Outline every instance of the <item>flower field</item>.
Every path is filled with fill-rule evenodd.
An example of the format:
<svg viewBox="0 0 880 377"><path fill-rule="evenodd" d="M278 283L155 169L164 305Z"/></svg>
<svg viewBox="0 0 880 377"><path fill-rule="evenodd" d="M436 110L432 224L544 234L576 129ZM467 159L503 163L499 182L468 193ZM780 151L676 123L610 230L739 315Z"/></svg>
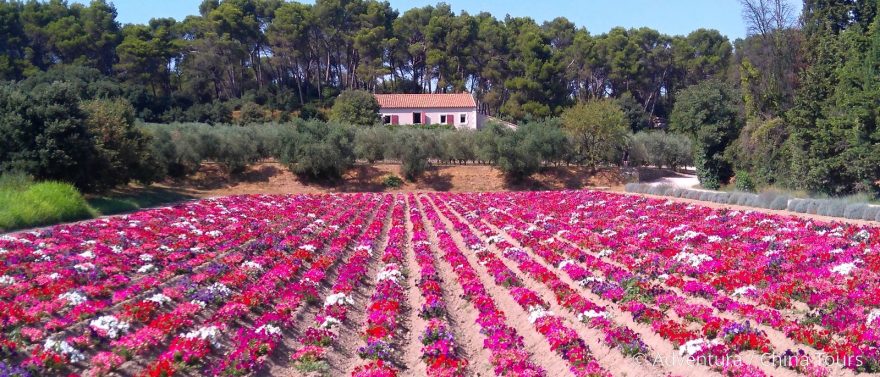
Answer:
<svg viewBox="0 0 880 377"><path fill-rule="evenodd" d="M704 376L848 376L880 372L880 228L831 223L752 212L713 209L677 202L593 191L468 194L354 194L226 197L187 203L128 215L0 236L0 376L82 375L87 376L253 375L452 376Z"/></svg>

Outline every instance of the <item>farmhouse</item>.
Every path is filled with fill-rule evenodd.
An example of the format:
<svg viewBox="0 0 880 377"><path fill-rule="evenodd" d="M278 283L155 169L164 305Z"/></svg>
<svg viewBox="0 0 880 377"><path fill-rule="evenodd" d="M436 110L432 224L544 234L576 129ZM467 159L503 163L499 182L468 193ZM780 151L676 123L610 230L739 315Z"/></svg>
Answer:
<svg viewBox="0 0 880 377"><path fill-rule="evenodd" d="M481 120L478 115L476 103L472 95L468 93L459 93L457 94L376 94L375 96L380 106L380 114L385 124L402 124L407 125L430 124L445 124L454 126L460 129L481 129Z"/></svg>

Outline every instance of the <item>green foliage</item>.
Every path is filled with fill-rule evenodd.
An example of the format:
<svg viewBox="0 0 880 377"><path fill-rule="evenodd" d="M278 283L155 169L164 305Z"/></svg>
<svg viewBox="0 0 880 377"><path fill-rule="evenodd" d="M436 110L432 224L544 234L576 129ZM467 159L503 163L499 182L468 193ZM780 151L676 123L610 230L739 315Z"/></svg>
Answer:
<svg viewBox="0 0 880 377"><path fill-rule="evenodd" d="M281 161L289 167L291 171L297 174L319 179L333 179L341 177L352 165L355 157L353 147L354 131L351 127L337 124L326 124L313 121L296 124L295 131L284 136L279 157Z"/></svg>
<svg viewBox="0 0 880 377"><path fill-rule="evenodd" d="M735 180L735 185L737 190L747 192L756 192L756 186L751 176L748 172L743 170L736 171Z"/></svg>
<svg viewBox="0 0 880 377"><path fill-rule="evenodd" d="M375 97L371 93L360 90L344 91L337 97L331 110L331 120L345 124L365 126L380 124L379 113L380 107Z"/></svg>
<svg viewBox="0 0 880 377"><path fill-rule="evenodd" d="M383 179L382 183L384 187L389 188L399 188L403 186L404 182L401 178L395 175L388 175Z"/></svg>
<svg viewBox="0 0 880 377"><path fill-rule="evenodd" d="M5 135L0 140L0 172L19 171L25 172L40 180L58 180L72 183L81 188L93 187L92 176L94 159L97 154L94 138L90 133L86 124L86 114L80 107L79 98L70 84L54 83L42 86L30 92L25 93L12 86L0 87L0 135Z"/></svg>
<svg viewBox="0 0 880 377"><path fill-rule="evenodd" d="M148 136L134 125L134 108L126 101L118 99L115 100L95 100L83 103L82 107L86 114L85 122L89 132L94 137L96 153L93 157L93 170L90 175L90 188L105 189L128 183L132 178L144 183L150 183L162 178L162 172L157 169L157 164L149 149L150 141Z"/></svg>
<svg viewBox="0 0 880 377"><path fill-rule="evenodd" d="M652 125L650 115L634 97L629 93L625 93L615 101L624 113L630 129L633 133L649 129Z"/></svg>
<svg viewBox="0 0 880 377"><path fill-rule="evenodd" d="M241 125L257 124L264 123L271 120L271 118L264 107L252 102L248 102L241 107L239 115L238 122Z"/></svg>
<svg viewBox="0 0 880 377"><path fill-rule="evenodd" d="M392 140L392 133L387 127L381 126L373 126L375 127L358 128L355 134L354 145L354 150L355 156L359 159L366 160L371 163L384 159L388 145Z"/></svg>
<svg viewBox="0 0 880 377"><path fill-rule="evenodd" d="M405 128L395 132L393 140L388 150L390 156L397 159L401 162L401 173L407 180L414 181L426 171L430 165L429 159L439 155L440 148L437 136L435 131Z"/></svg>
<svg viewBox="0 0 880 377"><path fill-rule="evenodd" d="M690 166L693 162L693 149L691 140L686 136L678 134L659 131L650 131L648 132L639 132L632 136L633 143L643 154L642 161L659 168L664 168L675 169L686 166Z"/></svg>
<svg viewBox="0 0 880 377"><path fill-rule="evenodd" d="M568 131L572 138L574 149L573 153L577 162L582 163L592 168L603 162L608 162L622 149L626 146L628 133L626 116L618 104L611 100L597 100L584 103L580 103L564 111L561 118L563 127Z"/></svg>
<svg viewBox="0 0 880 377"><path fill-rule="evenodd" d="M741 117L739 111L739 95L735 89L724 83L714 80L710 80L692 86L680 92L671 117L671 130L690 136L694 141L695 155L694 159L698 176L703 187L710 189L716 189L729 180L733 174L732 166L725 155L726 151L736 138L741 127Z"/></svg>
<svg viewBox="0 0 880 377"><path fill-rule="evenodd" d="M93 212L77 189L69 184L57 182L45 182L35 183L23 181L19 173L15 178L0 177L0 232L52 224L89 218L93 216Z"/></svg>

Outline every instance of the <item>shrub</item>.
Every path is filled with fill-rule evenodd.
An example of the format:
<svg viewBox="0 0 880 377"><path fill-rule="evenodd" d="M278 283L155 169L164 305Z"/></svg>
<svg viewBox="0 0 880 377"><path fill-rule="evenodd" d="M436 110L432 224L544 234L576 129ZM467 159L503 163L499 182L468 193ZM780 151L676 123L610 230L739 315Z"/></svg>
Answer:
<svg viewBox="0 0 880 377"><path fill-rule="evenodd" d="M22 187L11 184L7 181L18 181L19 178L3 178L4 184L0 188L0 231L4 231L52 224L89 218L94 215L92 211L78 190L70 184L58 182L44 182L32 184Z"/></svg>
<svg viewBox="0 0 880 377"><path fill-rule="evenodd" d="M451 132L445 132L441 134L441 138L442 142L444 159L457 162L461 164L465 164L469 161L477 160L478 151L478 144L477 142L478 136L477 132L466 130Z"/></svg>
<svg viewBox="0 0 880 377"><path fill-rule="evenodd" d="M754 182L750 175L747 171L743 170L738 170L735 175L735 185L737 190L748 192L755 192L756 187Z"/></svg>
<svg viewBox="0 0 880 377"><path fill-rule="evenodd" d="M296 132L290 133L285 139L280 156L280 160L287 165L290 170L296 174L309 176L317 179L339 178L350 168L354 161L353 143L354 133L350 127L337 124L325 124L314 121L300 123L296 128Z"/></svg>
<svg viewBox="0 0 880 377"><path fill-rule="evenodd" d="M873 205L869 205L871 206L866 207L863 213L862 218L864 220L875 220L878 214L880 214L880 206Z"/></svg>
<svg viewBox="0 0 880 377"><path fill-rule="evenodd" d="M380 108L377 100L371 93L360 90L348 90L342 92L335 100L334 104L331 110L331 120L345 124L365 126L380 124L379 112Z"/></svg>
<svg viewBox="0 0 880 377"><path fill-rule="evenodd" d="M846 206L843 216L849 219L861 219L865 211L869 204L861 203L853 203Z"/></svg>
<svg viewBox="0 0 880 377"><path fill-rule="evenodd" d="M437 141L434 131L403 128L398 130L394 134L393 142L388 152L394 158L398 159L401 163L401 173L407 180L414 181L426 171L429 165L429 159L433 156L439 155Z"/></svg>
<svg viewBox="0 0 880 377"><path fill-rule="evenodd" d="M139 128L135 126L134 109L126 100L116 100L96 100L83 103L82 108L87 114L85 122L89 132L94 137L96 153L93 157L93 170L90 175L92 179L86 188L100 190L128 183L132 178L147 184L162 178L163 172L158 167L157 161L150 152L150 137Z"/></svg>
<svg viewBox="0 0 880 377"><path fill-rule="evenodd" d="M787 209L789 205L789 201L790 197L786 195L781 195L774 198L770 203L768 208L776 210L783 210Z"/></svg>
<svg viewBox="0 0 880 377"><path fill-rule="evenodd" d="M386 153L387 145L392 139L392 134L386 127L377 126L375 127L361 128L356 131L354 141L354 150L355 156L359 159L367 160L370 164L383 159Z"/></svg>
<svg viewBox="0 0 880 377"><path fill-rule="evenodd" d="M244 125L262 123L268 122L272 118L267 115L267 111L264 107L252 102L248 102L243 105L240 110L238 121L239 124Z"/></svg>
<svg viewBox="0 0 880 377"><path fill-rule="evenodd" d="M399 188L403 186L404 182L401 178L395 175L389 175L384 178L382 183L384 187L389 188Z"/></svg>
<svg viewBox="0 0 880 377"><path fill-rule="evenodd" d="M666 168L675 169L693 164L693 159L692 142L687 136L683 135L658 131L653 131L649 132L640 132L633 135L633 142L638 150L644 153L644 160L649 164L661 168L668 167Z"/></svg>

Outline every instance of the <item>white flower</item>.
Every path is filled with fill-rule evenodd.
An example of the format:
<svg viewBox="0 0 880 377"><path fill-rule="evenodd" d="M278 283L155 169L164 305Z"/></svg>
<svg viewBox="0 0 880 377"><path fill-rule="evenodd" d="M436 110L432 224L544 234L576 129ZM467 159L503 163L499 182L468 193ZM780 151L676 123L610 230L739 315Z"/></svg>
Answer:
<svg viewBox="0 0 880 377"><path fill-rule="evenodd" d="M857 233L854 237L857 241L866 241L870 238L870 234L867 230L863 229L858 232Z"/></svg>
<svg viewBox="0 0 880 377"><path fill-rule="evenodd" d="M327 316L320 326L322 328L326 328L328 329L333 327L334 326L341 325L342 323L341 321L331 316Z"/></svg>
<svg viewBox="0 0 880 377"><path fill-rule="evenodd" d="M354 302L352 298L346 296L345 293L339 292L341 293L330 294L326 299L324 305L325 307L340 304L353 304Z"/></svg>
<svg viewBox="0 0 880 377"><path fill-rule="evenodd" d="M756 291L758 289L753 285L750 285L741 287L735 289L733 293L734 296L743 296L749 293L750 292Z"/></svg>
<svg viewBox="0 0 880 377"><path fill-rule="evenodd" d="M155 270L155 266L151 264L146 264L138 269L137 272L138 273L148 273Z"/></svg>
<svg viewBox="0 0 880 377"><path fill-rule="evenodd" d="M10 251L6 250L8 249L0 248L0 255L4 255L8 253Z"/></svg>
<svg viewBox="0 0 880 377"><path fill-rule="evenodd" d="M774 235L767 235L769 236L765 236L760 239L764 242L772 242L776 240L776 236Z"/></svg>
<svg viewBox="0 0 880 377"><path fill-rule="evenodd" d="M203 301L199 300L193 300L189 302L196 305L197 305L204 309L207 305L208 304Z"/></svg>
<svg viewBox="0 0 880 377"><path fill-rule="evenodd" d="M206 235L210 236L215 238L221 236L223 233L221 231L217 230L213 230L206 233Z"/></svg>
<svg viewBox="0 0 880 377"><path fill-rule="evenodd" d="M95 258L95 254L91 251L88 251L78 254L80 257L87 259L93 259Z"/></svg>
<svg viewBox="0 0 880 377"><path fill-rule="evenodd" d="M230 295L234 292L230 289L223 283L216 282L208 287L208 291L215 295L217 295L225 297Z"/></svg>
<svg viewBox="0 0 880 377"><path fill-rule="evenodd" d="M156 303L160 305L163 305L172 301L173 300L169 297L161 293L157 293L146 299L145 301L152 302Z"/></svg>
<svg viewBox="0 0 880 377"><path fill-rule="evenodd" d="M251 261L246 261L241 264L241 268L249 270L261 271L263 270L263 266L261 264Z"/></svg>
<svg viewBox="0 0 880 377"><path fill-rule="evenodd" d="M853 262L849 262L851 263L846 263L833 267L831 271L842 275L848 275L856 268L856 264Z"/></svg>
<svg viewBox="0 0 880 377"><path fill-rule="evenodd" d="M563 269L568 265L573 265L577 263L573 260L569 259L566 259L559 263L558 268L558 269L562 270Z"/></svg>
<svg viewBox="0 0 880 377"><path fill-rule="evenodd" d="M111 251L115 254L120 254L123 252L123 248L121 246L117 245L112 245L111 247Z"/></svg>
<svg viewBox="0 0 880 377"><path fill-rule="evenodd" d="M310 252L314 252L316 249L316 247L312 245L303 245L299 247L301 249Z"/></svg>
<svg viewBox="0 0 880 377"><path fill-rule="evenodd" d="M695 339L687 342L679 348L680 356L691 356L695 354L704 348L710 346L717 344L717 341L708 341L704 339Z"/></svg>
<svg viewBox="0 0 880 377"><path fill-rule="evenodd" d="M377 274L377 282L380 282L384 280L390 280L396 283L402 276L401 272L397 268L396 264L390 264L385 266L385 268Z"/></svg>
<svg viewBox="0 0 880 377"><path fill-rule="evenodd" d="M59 295L59 298L67 301L70 306L76 306L83 303L87 301L87 297L80 293L75 291L70 291Z"/></svg>
<svg viewBox="0 0 880 377"><path fill-rule="evenodd" d="M57 280L61 278L61 276L59 273L55 272L54 272L47 277L51 280Z"/></svg>
<svg viewBox="0 0 880 377"><path fill-rule="evenodd" d="M11 285L15 284L16 281L14 277L6 275L2 275L1 277L0 275L0 285Z"/></svg>
<svg viewBox="0 0 880 377"><path fill-rule="evenodd" d="M583 322L589 319L601 317L608 317L609 313L602 311L597 312L593 310L589 310L584 312L577 315L578 320Z"/></svg>
<svg viewBox="0 0 880 377"><path fill-rule="evenodd" d="M689 230L679 235L675 235L674 240L677 241L688 240L693 239L702 234L691 230Z"/></svg>
<svg viewBox="0 0 880 377"><path fill-rule="evenodd" d="M870 325L869 326L874 322L880 320L880 309L872 309L869 313L867 319L867 325Z"/></svg>
<svg viewBox="0 0 880 377"><path fill-rule="evenodd" d="M255 332L259 334L272 335L281 335L282 331L279 327L269 324L264 324L256 329Z"/></svg>
<svg viewBox="0 0 880 377"><path fill-rule="evenodd" d="M144 262L149 262L153 261L154 257L152 255L148 254L144 253L146 254L141 254L139 257L140 260Z"/></svg>
<svg viewBox="0 0 880 377"><path fill-rule="evenodd" d="M80 272L86 272L95 268L95 265L91 263L87 262L88 263L83 263L74 265L74 269L75 269Z"/></svg>
<svg viewBox="0 0 880 377"><path fill-rule="evenodd" d="M657 278L662 280L665 281L668 279L669 279L670 275L663 273L665 274L658 275L658 277Z"/></svg>
<svg viewBox="0 0 880 377"><path fill-rule="evenodd" d="M190 332L183 335L183 337L189 339L193 339L197 338L203 340L207 340L216 345L217 340L219 336L219 328L216 326L206 326Z"/></svg>
<svg viewBox="0 0 880 377"><path fill-rule="evenodd" d="M707 255L703 254L696 254L685 251L683 251L673 256L673 260L686 263L694 267L698 266L704 262L713 260L713 258Z"/></svg>
<svg viewBox="0 0 880 377"><path fill-rule="evenodd" d="M612 253L613 255L613 250L609 249L604 249L600 251L597 256L600 258L603 258L611 255Z"/></svg>
<svg viewBox="0 0 880 377"><path fill-rule="evenodd" d="M719 242L722 241L722 237L714 235L712 235L708 237L708 242L713 243Z"/></svg>
<svg viewBox="0 0 880 377"><path fill-rule="evenodd" d="M494 235L487 238L487 243L492 244L499 243L503 241L504 241L504 237L503 237L499 235Z"/></svg>
<svg viewBox="0 0 880 377"><path fill-rule="evenodd" d="M544 308L540 306L532 306L528 308L529 315L528 319L530 323L535 323L537 320L546 316L552 316L554 313L551 311L549 311Z"/></svg>
<svg viewBox="0 0 880 377"><path fill-rule="evenodd" d="M605 281L604 278L600 277L596 277L590 276L579 281L580 286L586 286L593 282L601 282Z"/></svg>
<svg viewBox="0 0 880 377"><path fill-rule="evenodd" d="M102 316L90 322L90 327L96 330L103 330L109 338L114 339L118 337L123 332L129 330L129 324L116 318L116 317L108 315L109 316Z"/></svg>
<svg viewBox="0 0 880 377"><path fill-rule="evenodd" d="M830 251L831 254L840 254L844 253L844 250L840 248L837 248Z"/></svg>
<svg viewBox="0 0 880 377"><path fill-rule="evenodd" d="M65 341L57 341L49 337L44 343L43 348L68 357L71 362L75 363L81 361L85 359L85 355L73 347Z"/></svg>

